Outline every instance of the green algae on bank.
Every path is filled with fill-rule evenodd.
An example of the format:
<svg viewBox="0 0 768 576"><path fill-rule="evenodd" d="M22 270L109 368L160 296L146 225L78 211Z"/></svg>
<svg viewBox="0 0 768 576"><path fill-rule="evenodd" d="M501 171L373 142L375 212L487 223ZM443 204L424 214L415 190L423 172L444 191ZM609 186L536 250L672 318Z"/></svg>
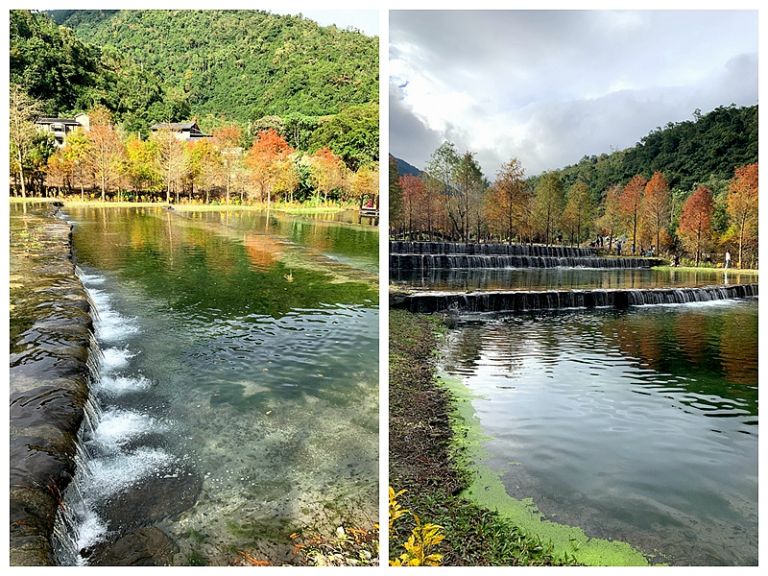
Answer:
<svg viewBox="0 0 768 576"><path fill-rule="evenodd" d="M626 542L591 538L580 528L557 523L544 519L531 499L516 500L507 493L499 474L483 463L485 456L483 445L485 438L472 405L472 392L458 379L439 374L437 380L450 393L455 408L452 419L454 434L454 459L466 470L471 481L468 487L462 491L461 496L510 520L525 532L538 537L544 542L551 541L554 556L564 559L570 557L580 564L595 566L644 566L650 564L645 556Z"/></svg>

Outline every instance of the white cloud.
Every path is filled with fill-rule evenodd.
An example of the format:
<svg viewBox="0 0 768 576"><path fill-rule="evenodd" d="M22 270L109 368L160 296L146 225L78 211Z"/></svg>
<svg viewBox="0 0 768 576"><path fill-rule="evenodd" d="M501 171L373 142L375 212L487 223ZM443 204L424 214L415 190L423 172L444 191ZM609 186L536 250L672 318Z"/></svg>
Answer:
<svg viewBox="0 0 768 576"><path fill-rule="evenodd" d="M390 13L391 113L391 152L421 167L442 139L452 139L459 148L475 151L488 177L493 177L501 163L517 156L531 175L577 161L582 157L632 145L651 130L668 122L689 119L696 107L705 112L723 104L751 105L757 103L757 21L755 12L668 12L464 12L400 12Z"/></svg>

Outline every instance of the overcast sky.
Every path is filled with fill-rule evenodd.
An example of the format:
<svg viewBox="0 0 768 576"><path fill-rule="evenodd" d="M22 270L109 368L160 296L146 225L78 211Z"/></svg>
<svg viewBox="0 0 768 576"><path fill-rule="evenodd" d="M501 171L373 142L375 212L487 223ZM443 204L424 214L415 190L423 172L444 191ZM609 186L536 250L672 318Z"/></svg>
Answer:
<svg viewBox="0 0 768 576"><path fill-rule="evenodd" d="M615 11L390 11L390 148L392 153L422 169L433 151L445 138L454 142L460 150L474 151L487 177L493 180L501 163L517 156L529 175L578 162L582 156L630 147L651 130L668 122L691 119L695 108L707 112L720 105L752 105L757 103L757 13L753 11Z"/></svg>

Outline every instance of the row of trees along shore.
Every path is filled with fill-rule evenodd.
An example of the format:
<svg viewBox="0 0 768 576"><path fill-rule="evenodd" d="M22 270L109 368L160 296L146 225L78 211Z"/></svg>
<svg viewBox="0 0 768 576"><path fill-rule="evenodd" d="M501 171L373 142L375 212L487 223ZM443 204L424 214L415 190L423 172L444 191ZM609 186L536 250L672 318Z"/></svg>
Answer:
<svg viewBox="0 0 768 576"><path fill-rule="evenodd" d="M152 132L146 139L137 133L128 132L113 122L113 116L106 107L97 106L88 111L90 127L87 131L79 128L67 134L64 146L57 147L52 135L38 129L34 122L41 114L41 104L17 86L12 86L10 106L10 160L12 193L18 196L54 196L75 195L102 200L188 202L221 203L272 202L279 199L289 203L310 201L327 204L329 200L376 204L378 196L378 163L374 161L362 163L355 158L345 159L323 146L311 153L292 147L276 127L264 127L250 140L238 124L221 124L213 130L212 137L180 141L171 129L163 128Z"/></svg>
<svg viewBox="0 0 768 576"><path fill-rule="evenodd" d="M687 257L693 265L722 262L725 251L731 251L739 268L755 267L757 262L758 232L758 163L736 167L729 181L713 177L688 189L671 188L664 173L637 174L622 182L616 182L595 193L584 181L577 179L567 186L558 172L545 172L536 178L527 178L520 160L512 159L500 167L493 184L486 179L473 153L459 153L451 142L444 142L433 154L422 175L398 174L396 160L391 156L389 169L391 234L395 238L421 240L448 240L464 242L515 242L591 246L607 253L664 256L679 260Z"/></svg>

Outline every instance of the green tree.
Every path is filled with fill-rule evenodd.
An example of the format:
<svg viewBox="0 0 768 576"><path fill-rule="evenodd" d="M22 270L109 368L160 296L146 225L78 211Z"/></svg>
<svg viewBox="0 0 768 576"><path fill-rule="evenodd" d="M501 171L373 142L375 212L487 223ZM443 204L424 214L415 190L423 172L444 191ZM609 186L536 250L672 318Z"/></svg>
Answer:
<svg viewBox="0 0 768 576"><path fill-rule="evenodd" d="M313 152L321 148L326 147L342 158L350 170L357 170L360 166L371 162L378 161L379 153L379 109L376 103L349 106L320 124L310 137L309 150Z"/></svg>
<svg viewBox="0 0 768 576"><path fill-rule="evenodd" d="M87 171L88 171L89 159L92 154L91 144L88 136L82 128L78 128L67 135L66 145L62 150L64 156L67 162L69 162L73 170L73 175L79 184L81 200L84 200L84 190Z"/></svg>
<svg viewBox="0 0 768 576"><path fill-rule="evenodd" d="M130 137L125 145L126 153L127 175L134 190L139 192L156 191L162 189L163 178L157 160L158 154L157 143L151 139L146 141L136 137Z"/></svg>

